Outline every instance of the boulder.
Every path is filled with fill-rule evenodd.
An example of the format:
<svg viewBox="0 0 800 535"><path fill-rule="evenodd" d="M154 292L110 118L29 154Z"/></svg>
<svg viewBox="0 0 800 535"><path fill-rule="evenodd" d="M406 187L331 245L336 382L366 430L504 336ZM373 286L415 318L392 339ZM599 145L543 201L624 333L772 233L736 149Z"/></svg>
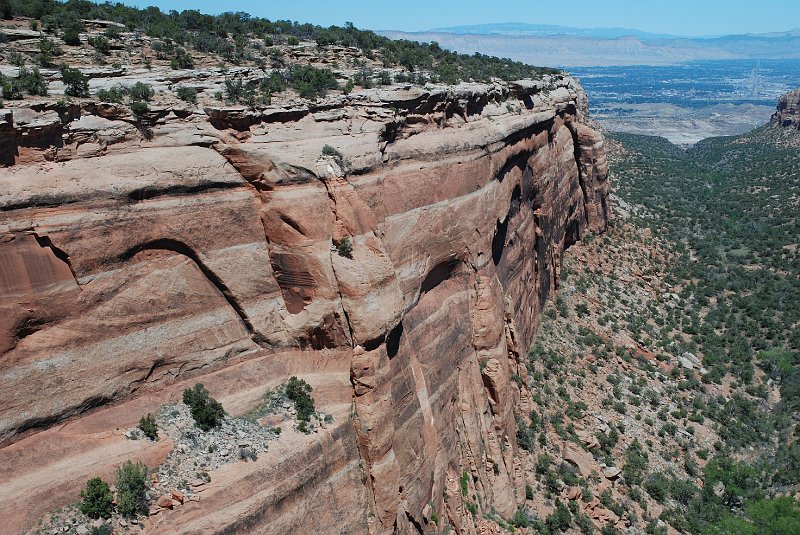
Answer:
<svg viewBox="0 0 800 535"><path fill-rule="evenodd" d="M169 496L164 495L157 498L156 504L160 507L166 509L172 509L174 505L173 499Z"/></svg>
<svg viewBox="0 0 800 535"><path fill-rule="evenodd" d="M593 465L594 461L590 455L580 450L571 443L567 442L564 446L562 453L562 457L564 461L576 466L581 477L588 477L591 473L593 469Z"/></svg>

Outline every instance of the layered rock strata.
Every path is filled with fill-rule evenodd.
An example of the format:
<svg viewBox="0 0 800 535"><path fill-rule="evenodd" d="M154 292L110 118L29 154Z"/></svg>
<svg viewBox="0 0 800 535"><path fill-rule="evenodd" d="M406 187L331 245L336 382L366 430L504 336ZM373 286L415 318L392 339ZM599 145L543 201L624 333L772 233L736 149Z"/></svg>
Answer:
<svg viewBox="0 0 800 535"><path fill-rule="evenodd" d="M18 110L5 122L15 135L14 165L0 170L0 468L0 513L15 530L25 530L46 510L73 501L88 476L111 473L122 457L162 459L164 444L132 443L112 430L135 424L141 414L178 397L183 386L202 380L232 413L253 407L264 390L297 373L313 384L319 407L334 415L334 424L317 435L299 435L254 463L218 470L205 497L145 526L153 533L279 533L286 532L413 533L435 531L435 516L465 533L477 532L476 520L465 508L459 484L464 472L478 508L510 517L524 496L524 471L515 457L515 413L527 414L515 377L526 377L524 359L543 306L556 288L563 250L584 236L604 230L608 220L606 166L602 137L585 123L586 99L579 85L567 76L542 81L373 90L280 108L152 108L142 121L113 105L47 103ZM63 467L65 477L46 478L47 469Z"/></svg>

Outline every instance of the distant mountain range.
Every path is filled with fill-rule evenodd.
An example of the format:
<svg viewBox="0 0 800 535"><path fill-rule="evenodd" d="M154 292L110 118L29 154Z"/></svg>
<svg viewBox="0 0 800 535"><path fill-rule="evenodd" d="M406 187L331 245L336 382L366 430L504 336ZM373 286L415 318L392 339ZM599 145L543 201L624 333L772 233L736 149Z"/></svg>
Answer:
<svg viewBox="0 0 800 535"><path fill-rule="evenodd" d="M636 37L642 40L679 38L680 36L668 34L655 34L634 29L622 28L579 28L555 25L510 22L506 23L496 23L435 28L430 32L443 33L484 35L535 36L569 35L586 37L613 38L628 36Z"/></svg>
<svg viewBox="0 0 800 535"><path fill-rule="evenodd" d="M642 65L668 65L703 60L770 59L800 59L800 29L780 33L732 35L717 37L683 37L656 34L621 28L602 28L588 29L519 23L503 23L451 27L422 32L383 31L378 33L396 39L406 39L426 42L435 41L445 48L463 53L480 53L509 58L531 64L563 67L580 66Z"/></svg>

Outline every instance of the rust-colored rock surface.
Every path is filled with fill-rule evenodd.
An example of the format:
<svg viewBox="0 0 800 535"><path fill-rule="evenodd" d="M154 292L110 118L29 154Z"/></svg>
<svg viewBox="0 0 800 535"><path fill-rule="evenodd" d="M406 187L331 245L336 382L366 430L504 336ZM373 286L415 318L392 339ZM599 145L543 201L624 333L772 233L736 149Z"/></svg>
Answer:
<svg viewBox="0 0 800 535"><path fill-rule="evenodd" d="M772 122L781 126L792 127L800 129L800 87L782 96L778 100L777 109L771 119Z"/></svg>
<svg viewBox="0 0 800 535"><path fill-rule="evenodd" d="M75 501L86 478L113 470L97 447L81 447L100 433L134 425L139 416L180 395L181 389L201 379L234 415L255 406L264 390L297 373L313 384L319 409L334 415L334 424L313 435L282 439L256 462L232 464L215 472L201 499L163 512L144 528L151 533L282 533L293 532L412 533L434 530L432 511L466 534L478 532L476 521L453 496L464 471L484 513L493 508L508 519L524 499L524 480L515 461L515 409L521 393L511 376L527 376L523 358L536 329L541 309L556 288L563 250L588 234L604 231L608 220L607 169L602 137L585 122L586 95L573 79L557 76L544 81L368 90L287 108L152 110L145 136L131 118L90 103L58 110L55 103L15 112L7 121L26 142L0 174L0 437L0 514L14 531L24 531L49 509ZM129 445L119 432L104 437L109 452L135 451L143 459L163 458L163 443ZM47 482L44 473L69 459L69 480ZM26 476L39 472L37 500L26 502ZM352 254L339 254L345 241L352 245Z"/></svg>

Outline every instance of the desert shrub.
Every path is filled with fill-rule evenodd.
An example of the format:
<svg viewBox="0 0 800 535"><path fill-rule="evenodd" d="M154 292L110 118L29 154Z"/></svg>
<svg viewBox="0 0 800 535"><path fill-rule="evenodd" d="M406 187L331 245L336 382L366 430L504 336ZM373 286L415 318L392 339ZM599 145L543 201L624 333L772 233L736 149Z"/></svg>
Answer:
<svg viewBox="0 0 800 535"><path fill-rule="evenodd" d="M221 404L211 396L202 384L198 383L192 389L188 388L184 390L183 397L183 402L189 407L197 426L204 431L208 431L220 425L225 413Z"/></svg>
<svg viewBox="0 0 800 535"><path fill-rule="evenodd" d="M308 422L315 411L314 401L310 394L314 390L307 382L292 375L287 384L285 391L288 398L294 402L297 418L302 423Z"/></svg>
<svg viewBox="0 0 800 535"><path fill-rule="evenodd" d="M148 470L146 466L140 462L134 463L129 460L116 470L116 488L118 509L120 514L126 517L131 518L148 512L149 501L147 495L147 482Z"/></svg>
<svg viewBox="0 0 800 535"><path fill-rule="evenodd" d="M519 447L526 451L533 451L534 435L531 429L527 426L522 418L517 417L517 431L516 436Z"/></svg>
<svg viewBox="0 0 800 535"><path fill-rule="evenodd" d="M626 462L623 468L623 475L627 484L640 484L642 480L642 475L648 465L648 456L636 438L626 450L625 455Z"/></svg>
<svg viewBox="0 0 800 535"><path fill-rule="evenodd" d="M281 92L285 90L287 86L285 78L279 72L272 72L269 76L262 79L259 85L262 92L272 94Z"/></svg>
<svg viewBox="0 0 800 535"><path fill-rule="evenodd" d="M106 37L102 36L95 37L90 37L88 40L88 44L94 48L97 52L103 55L110 55L111 46L109 41Z"/></svg>
<svg viewBox="0 0 800 535"><path fill-rule="evenodd" d="M588 535L592 535L595 531L594 526L591 520L588 516L584 514L579 513L575 515L575 522L577 526L583 534Z"/></svg>
<svg viewBox="0 0 800 535"><path fill-rule="evenodd" d="M294 46L299 45L299 39L293 36L289 36L287 39L287 44L291 46Z"/></svg>
<svg viewBox="0 0 800 535"><path fill-rule="evenodd" d="M515 527L523 527L528 528L531 524L531 520L527 512L522 508L518 508L515 513L510 523Z"/></svg>
<svg viewBox="0 0 800 535"><path fill-rule="evenodd" d="M5 76L0 73L0 90L2 90L3 97L8 100L18 100L24 98L22 87L18 79Z"/></svg>
<svg viewBox="0 0 800 535"><path fill-rule="evenodd" d="M334 89L338 87L336 79L332 71L327 68L320 69L309 65L297 65L292 68L290 72L289 77L291 84L299 93L301 97L309 99L324 95L328 89Z"/></svg>
<svg viewBox="0 0 800 535"><path fill-rule="evenodd" d="M548 529L552 532L564 532L571 526L572 515L569 510L558 498L556 501L556 510L546 518L545 523Z"/></svg>
<svg viewBox="0 0 800 535"><path fill-rule="evenodd" d="M89 78L82 74L80 70L63 65L61 69L62 80L66 87L65 90L65 94L69 96L80 97L89 97Z"/></svg>
<svg viewBox="0 0 800 535"><path fill-rule="evenodd" d="M337 253L341 256L347 258L352 259L352 254L353 248L352 243L349 237L344 237L337 243Z"/></svg>
<svg viewBox="0 0 800 535"><path fill-rule="evenodd" d="M342 90L344 94L348 94L352 92L355 86L353 79L351 78L352 79L348 79L344 86Z"/></svg>
<svg viewBox="0 0 800 535"><path fill-rule="evenodd" d="M130 109L135 115L140 117L149 111L149 107L146 102L136 101L130 104Z"/></svg>
<svg viewBox="0 0 800 535"><path fill-rule="evenodd" d="M175 56L171 61L171 67L174 69L190 69L194 68L194 63L192 57L182 48L178 48Z"/></svg>
<svg viewBox="0 0 800 535"><path fill-rule="evenodd" d="M81 495L82 501L80 506L81 512L90 518L94 519L103 518L110 518L112 511L113 503L113 496L108 484L99 477L95 477L87 481L86 488L81 491Z"/></svg>
<svg viewBox="0 0 800 535"><path fill-rule="evenodd" d="M263 95L259 96L256 91L256 87L249 83L245 83L241 77L237 77L233 79L225 78L225 100L232 103L238 103L253 106L260 102L265 103L269 100L268 95Z"/></svg>
<svg viewBox="0 0 800 535"><path fill-rule="evenodd" d="M142 82L137 82L131 86L129 90L130 98L135 101L150 101L155 94L155 92L150 85Z"/></svg>
<svg viewBox="0 0 800 535"><path fill-rule="evenodd" d="M107 90L105 89L101 89L96 92L95 95L100 101L105 102L118 103L122 103L124 98L125 92L120 86L116 86Z"/></svg>
<svg viewBox="0 0 800 535"><path fill-rule="evenodd" d="M90 531L90 535L113 535L113 527L109 524L104 524L100 526L93 526Z"/></svg>
<svg viewBox="0 0 800 535"><path fill-rule="evenodd" d="M255 449L251 448L244 447L239 449L239 456L240 460L249 461L247 460L256 461L257 459L257 453Z"/></svg>
<svg viewBox="0 0 800 535"><path fill-rule="evenodd" d="M38 58L40 66L51 66L53 62L54 57L63 55L63 51L54 41L44 38L40 40L38 48L39 48Z"/></svg>
<svg viewBox="0 0 800 535"><path fill-rule="evenodd" d="M197 99L197 89L193 87L186 86L182 86L176 89L176 96L183 101L192 103L196 103Z"/></svg>
<svg viewBox="0 0 800 535"><path fill-rule="evenodd" d="M644 481L643 486L650 496L659 503L663 503L668 496L670 488L670 482L667 477L660 473L656 473L651 475Z"/></svg>
<svg viewBox="0 0 800 535"><path fill-rule="evenodd" d="M322 147L322 155L331 157L344 172L349 172L351 168L351 164L342 154L342 153L335 148L327 144Z"/></svg>
<svg viewBox="0 0 800 535"><path fill-rule="evenodd" d="M79 33L84 29L82 24L78 18L68 17L67 22L62 25L63 31L62 38L65 44L72 46L80 46L81 44Z"/></svg>
<svg viewBox="0 0 800 535"><path fill-rule="evenodd" d="M147 437L152 440L158 440L158 427L154 417L152 413L148 413L147 415L141 417L139 422L138 427L143 433Z"/></svg>
<svg viewBox="0 0 800 535"><path fill-rule="evenodd" d="M48 93L48 87L38 68L33 68L31 71L22 66L19 71L18 79L22 89L31 95L46 96Z"/></svg>
<svg viewBox="0 0 800 535"><path fill-rule="evenodd" d="M671 480L669 485L670 495L678 502L687 505L697 493L697 488L691 481L676 479Z"/></svg>

